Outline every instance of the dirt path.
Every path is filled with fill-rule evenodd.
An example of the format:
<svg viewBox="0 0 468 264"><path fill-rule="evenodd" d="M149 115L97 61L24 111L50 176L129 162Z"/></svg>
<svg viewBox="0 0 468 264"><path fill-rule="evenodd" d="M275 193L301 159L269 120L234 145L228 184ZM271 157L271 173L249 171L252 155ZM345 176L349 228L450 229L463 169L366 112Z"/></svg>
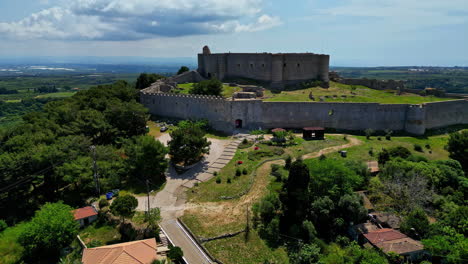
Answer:
<svg viewBox="0 0 468 264"><path fill-rule="evenodd" d="M267 191L266 187L270 181L269 174L272 164L284 164L284 160L278 160L276 161L267 162L258 168L256 178L250 191L245 195L238 199L218 202L192 203L187 203L185 207L185 213L192 214L202 215L206 221L201 224L207 228L212 224L227 224L235 222L245 218L246 210L251 208L252 204L254 203L264 196ZM325 148L319 151L303 155L302 158L307 159L319 157L319 156L362 144L362 141L348 135L349 142L346 144ZM341 134L333 134L337 136L345 136Z"/></svg>
<svg viewBox="0 0 468 264"><path fill-rule="evenodd" d="M316 158L322 155L328 154L329 153L336 152L343 149L348 148L362 144L362 143L363 142L356 138L350 136L346 136L349 141L349 143L342 145L330 147L325 148L317 152L315 152L303 155L302 158L303 160L307 159ZM334 134L332 135L339 136L345 136L342 134Z"/></svg>

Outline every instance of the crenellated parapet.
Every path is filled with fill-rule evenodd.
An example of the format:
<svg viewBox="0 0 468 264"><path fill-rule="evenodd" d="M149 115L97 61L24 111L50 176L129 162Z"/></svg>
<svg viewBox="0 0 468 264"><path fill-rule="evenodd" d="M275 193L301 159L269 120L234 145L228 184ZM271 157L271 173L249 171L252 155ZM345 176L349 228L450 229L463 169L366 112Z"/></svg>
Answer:
<svg viewBox="0 0 468 264"><path fill-rule="evenodd" d="M161 98L168 97L173 98L190 99L194 99L213 100L220 100L224 101L226 99L225 98L221 96L207 95L185 94L169 93L158 92L144 91L147 89L144 89L140 91L141 95L159 97L163 97Z"/></svg>

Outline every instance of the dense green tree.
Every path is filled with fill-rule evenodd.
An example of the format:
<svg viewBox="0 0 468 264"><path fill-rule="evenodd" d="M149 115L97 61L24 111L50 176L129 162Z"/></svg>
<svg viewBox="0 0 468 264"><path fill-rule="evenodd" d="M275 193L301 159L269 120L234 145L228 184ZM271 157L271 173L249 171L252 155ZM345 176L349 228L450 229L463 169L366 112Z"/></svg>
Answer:
<svg viewBox="0 0 468 264"><path fill-rule="evenodd" d="M388 161L393 158L395 158L399 157L404 159L408 158L411 154L411 152L407 149L401 146L396 146L398 147L394 147L387 149L382 149L382 150L378 155L378 161L380 165L383 165Z"/></svg>
<svg viewBox="0 0 468 264"><path fill-rule="evenodd" d="M302 225L302 223L305 219L307 214L307 209L309 202L309 185L310 179L309 170L306 164L303 163L302 160L297 160L292 163L289 172L289 176L287 182L284 186L284 194L282 198L282 202L284 207L284 213L282 221L282 227L286 231L294 225Z"/></svg>
<svg viewBox="0 0 468 264"><path fill-rule="evenodd" d="M223 87L222 83L219 80L215 79L210 79L212 80L208 80L202 81L198 83L194 83L192 88L190 89L189 93L193 94L208 95L222 96Z"/></svg>
<svg viewBox="0 0 468 264"><path fill-rule="evenodd" d="M468 239L463 235L456 232L453 228L437 224L433 231L433 235L426 239L422 240L425 249L429 251L434 261L439 262L442 258L444 261L444 263L451 264L459 264L466 263L466 259L468 259Z"/></svg>
<svg viewBox="0 0 468 264"><path fill-rule="evenodd" d="M141 73L137 79L135 86L136 89L140 90L148 87L153 83L160 79L166 78L164 76L157 74L155 74Z"/></svg>
<svg viewBox="0 0 468 264"><path fill-rule="evenodd" d="M463 168L466 174L468 175L468 130L464 130L464 131L452 133L450 135L447 146L447 149L450 154L450 158L459 161Z"/></svg>
<svg viewBox="0 0 468 264"><path fill-rule="evenodd" d="M409 213L403 220L401 224L401 231L406 234L416 239L420 239L426 237L429 230L429 221L426 214L423 209L417 208Z"/></svg>
<svg viewBox="0 0 468 264"><path fill-rule="evenodd" d="M313 196L318 197L329 196L334 202L338 202L341 196L346 194L350 194L353 190L361 185L363 181L363 177L359 175L344 163L342 161L331 159L318 160L317 158L305 161L311 173L311 182L310 189Z"/></svg>
<svg viewBox="0 0 468 264"><path fill-rule="evenodd" d="M336 244L332 244L327 247L325 254L320 255L320 264L389 264L388 260L381 254L377 250L370 248L362 248L354 242L348 246L343 248Z"/></svg>
<svg viewBox="0 0 468 264"><path fill-rule="evenodd" d="M38 260L56 260L61 249L69 245L78 233L78 224L74 219L71 207L62 203L47 203L38 211L29 223L28 223L18 239L19 243L24 247L26 258L38 262Z"/></svg>
<svg viewBox="0 0 468 264"><path fill-rule="evenodd" d="M190 122L178 127L170 133L172 139L168 142L169 150L169 154L173 163L177 164L182 163L185 165L189 165L195 163L201 159L203 154L209 153L209 147L211 143L207 139L205 136L205 131L199 127L196 123Z"/></svg>
<svg viewBox="0 0 468 264"><path fill-rule="evenodd" d="M190 69L186 66L180 66L182 67L178 70L177 75L181 74L185 72L188 72Z"/></svg>
<svg viewBox="0 0 468 264"><path fill-rule="evenodd" d="M184 254L181 248L176 246L170 246L169 249L167 256L172 260L177 263L183 263L183 259L182 259Z"/></svg>
<svg viewBox="0 0 468 264"><path fill-rule="evenodd" d="M125 152L128 157L126 162L133 176L139 178L143 181L147 179L156 184L160 184L166 180L164 174L168 166L168 162L165 157L168 152L167 148L159 141L150 136L137 136L128 141L125 146Z"/></svg>
<svg viewBox="0 0 468 264"><path fill-rule="evenodd" d="M320 255L320 249L317 245L313 244L300 244L298 247L298 251L291 254L290 255L290 259L292 264L313 264L318 262Z"/></svg>
<svg viewBox="0 0 468 264"><path fill-rule="evenodd" d="M135 210L138 205L138 201L134 196L130 195L123 195L119 196L114 200L110 206L110 210L113 215L120 216L123 220L126 218L130 218L134 216Z"/></svg>

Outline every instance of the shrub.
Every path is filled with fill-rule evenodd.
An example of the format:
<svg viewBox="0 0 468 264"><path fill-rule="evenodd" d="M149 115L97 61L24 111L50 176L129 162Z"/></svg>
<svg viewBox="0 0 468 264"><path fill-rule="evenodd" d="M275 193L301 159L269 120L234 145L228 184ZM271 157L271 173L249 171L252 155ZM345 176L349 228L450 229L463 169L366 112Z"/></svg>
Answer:
<svg viewBox="0 0 468 264"><path fill-rule="evenodd" d="M99 208L102 209L108 206L109 206L109 202L104 198L103 198L99 200Z"/></svg>
<svg viewBox="0 0 468 264"><path fill-rule="evenodd" d="M218 174L218 172L216 171L212 173L214 174L212 175L217 176Z"/></svg>
<svg viewBox="0 0 468 264"><path fill-rule="evenodd" d="M221 183L221 178L220 177L216 177L216 183L219 184Z"/></svg>
<svg viewBox="0 0 468 264"><path fill-rule="evenodd" d="M422 145L416 144L414 144L414 150L419 152L423 152L423 150L421 146Z"/></svg>
<svg viewBox="0 0 468 264"><path fill-rule="evenodd" d="M285 168L289 170L290 167L292 162L292 158L289 154L285 159Z"/></svg>
<svg viewBox="0 0 468 264"><path fill-rule="evenodd" d="M276 164L271 164L271 171L274 172L278 171L280 169L280 165Z"/></svg>
<svg viewBox="0 0 468 264"><path fill-rule="evenodd" d="M323 154L319 156L319 160L325 160L326 158L327 157Z"/></svg>
<svg viewBox="0 0 468 264"><path fill-rule="evenodd" d="M380 141L381 141L381 137L379 136L376 138Z"/></svg>
<svg viewBox="0 0 468 264"><path fill-rule="evenodd" d="M385 136L386 140L391 140L391 136L393 132L392 130L386 129L385 132Z"/></svg>
<svg viewBox="0 0 468 264"><path fill-rule="evenodd" d="M374 130L372 129L367 129L364 131L367 139L371 139L370 138L374 132Z"/></svg>
<svg viewBox="0 0 468 264"><path fill-rule="evenodd" d="M227 183L230 184L231 182L231 177L228 177L227 179Z"/></svg>
<svg viewBox="0 0 468 264"><path fill-rule="evenodd" d="M240 168L237 168L236 171L235 175L238 176L239 176L243 173L242 172Z"/></svg>
<svg viewBox="0 0 468 264"><path fill-rule="evenodd" d="M425 145L426 149L431 149L431 148L430 144L427 144Z"/></svg>
<svg viewBox="0 0 468 264"><path fill-rule="evenodd" d="M373 156L374 155L373 148L370 148L368 152L370 156Z"/></svg>
<svg viewBox="0 0 468 264"><path fill-rule="evenodd" d="M343 138L343 140L347 141L347 135L344 135Z"/></svg>
<svg viewBox="0 0 468 264"><path fill-rule="evenodd" d="M0 232L1 232L7 228L8 226L4 220L0 220Z"/></svg>
<svg viewBox="0 0 468 264"><path fill-rule="evenodd" d="M199 185L198 181L197 183L196 181L194 184L195 187L198 187Z"/></svg>
<svg viewBox="0 0 468 264"><path fill-rule="evenodd" d="M247 138L244 138L242 142L243 144L247 144L248 142Z"/></svg>
<svg viewBox="0 0 468 264"><path fill-rule="evenodd" d="M242 174L247 175L248 173L248 171L245 167L242 171Z"/></svg>

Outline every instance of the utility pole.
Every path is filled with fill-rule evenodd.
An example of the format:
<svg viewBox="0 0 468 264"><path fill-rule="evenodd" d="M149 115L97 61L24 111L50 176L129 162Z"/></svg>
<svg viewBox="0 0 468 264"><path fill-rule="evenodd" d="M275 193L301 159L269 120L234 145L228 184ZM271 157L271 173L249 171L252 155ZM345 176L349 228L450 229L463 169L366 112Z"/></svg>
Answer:
<svg viewBox="0 0 468 264"><path fill-rule="evenodd" d="M148 176L146 176L146 181L147 197L147 216L149 216L150 212L150 198L149 183Z"/></svg>
<svg viewBox="0 0 468 264"><path fill-rule="evenodd" d="M96 148L93 144L90 148L93 153L93 175L95 183L96 191L98 198L100 195L100 190L98 176L97 170L96 153Z"/></svg>

